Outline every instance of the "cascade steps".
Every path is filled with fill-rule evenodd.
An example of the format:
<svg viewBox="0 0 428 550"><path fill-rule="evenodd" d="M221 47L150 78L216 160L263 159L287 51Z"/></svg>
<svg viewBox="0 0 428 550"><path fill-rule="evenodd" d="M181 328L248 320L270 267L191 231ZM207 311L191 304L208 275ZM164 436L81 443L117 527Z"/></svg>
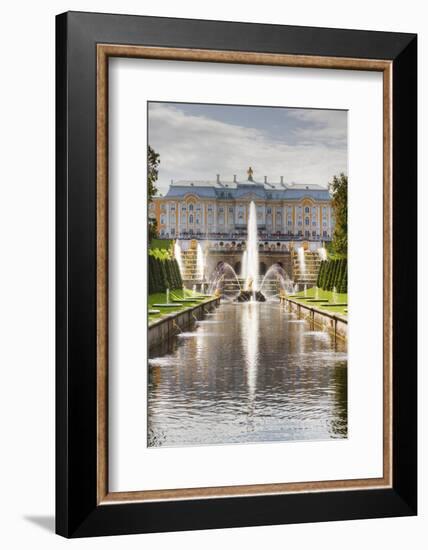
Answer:
<svg viewBox="0 0 428 550"><path fill-rule="evenodd" d="M302 284L309 286L315 286L317 281L319 268L320 268L321 260L318 252L314 252L305 250L304 256L305 264L303 270L300 262L298 253L294 252L292 257L293 273L293 278L295 283Z"/></svg>

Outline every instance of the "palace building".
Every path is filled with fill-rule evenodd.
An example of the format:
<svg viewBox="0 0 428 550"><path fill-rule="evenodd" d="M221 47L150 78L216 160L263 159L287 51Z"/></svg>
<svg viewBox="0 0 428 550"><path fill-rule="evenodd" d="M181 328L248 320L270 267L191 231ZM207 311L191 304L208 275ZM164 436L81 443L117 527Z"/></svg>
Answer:
<svg viewBox="0 0 428 550"><path fill-rule="evenodd" d="M331 197L328 189L319 185L308 185L292 183L285 183L282 175L279 182L271 182L265 177L263 182L258 182L253 179L253 171L250 166L247 172L248 180L240 181L234 176L232 181L224 181L218 174L215 180L183 180L172 182L166 195L155 197L149 206L149 217L156 220L160 238L201 239L228 239L245 238L250 204L254 200L257 213L257 223L259 235L266 240L290 240L327 241L332 239L334 222L331 204Z"/></svg>

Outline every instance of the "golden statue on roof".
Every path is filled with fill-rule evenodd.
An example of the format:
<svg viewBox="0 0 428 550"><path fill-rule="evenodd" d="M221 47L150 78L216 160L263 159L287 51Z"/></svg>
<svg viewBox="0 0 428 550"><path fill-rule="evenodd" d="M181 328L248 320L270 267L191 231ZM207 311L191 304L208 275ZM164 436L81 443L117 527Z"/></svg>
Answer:
<svg viewBox="0 0 428 550"><path fill-rule="evenodd" d="M253 170L251 166L250 165L247 171L248 179L248 181L253 181Z"/></svg>

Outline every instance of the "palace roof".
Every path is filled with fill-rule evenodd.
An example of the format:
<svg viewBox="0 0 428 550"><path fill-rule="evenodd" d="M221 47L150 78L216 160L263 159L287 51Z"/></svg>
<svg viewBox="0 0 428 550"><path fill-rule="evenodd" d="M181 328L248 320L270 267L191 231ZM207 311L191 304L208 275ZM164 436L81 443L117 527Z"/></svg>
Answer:
<svg viewBox="0 0 428 550"><path fill-rule="evenodd" d="M235 181L222 181L218 178L217 180L180 180L176 182L172 182L164 198L180 198L190 194L203 198L222 199L234 200L243 198L247 195L253 196L266 200L299 200L305 197L309 197L318 200L330 200L330 194L327 188L314 184L309 185L292 183L276 182L258 182L253 180Z"/></svg>

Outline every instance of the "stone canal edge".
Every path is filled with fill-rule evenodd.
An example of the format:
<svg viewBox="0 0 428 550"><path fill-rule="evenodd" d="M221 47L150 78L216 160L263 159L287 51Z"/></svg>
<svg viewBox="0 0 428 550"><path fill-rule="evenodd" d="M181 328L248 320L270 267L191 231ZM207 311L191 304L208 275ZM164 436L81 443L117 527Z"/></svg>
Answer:
<svg viewBox="0 0 428 550"><path fill-rule="evenodd" d="M306 319L315 327L317 327L329 332L336 339L347 341L348 325L348 321L346 317L339 314L335 314L327 311L323 311L314 306L301 303L291 298L286 297L282 299L288 309L288 311L296 313L299 319Z"/></svg>
<svg viewBox="0 0 428 550"><path fill-rule="evenodd" d="M151 323L148 328L148 347L149 351L161 345L182 331L186 330L192 326L196 320L201 320L204 314L213 310L220 305L220 297L215 297L185 310L173 313ZM347 341L347 329L348 323L347 318L341 315L319 310L317 307L306 305L290 298L283 298L283 302L286 306L289 312L295 312L299 319L307 319L313 326L329 332L336 339Z"/></svg>
<svg viewBox="0 0 428 550"><path fill-rule="evenodd" d="M204 314L213 310L220 305L220 297L214 297L192 307L164 316L160 319L155 321L148 326L148 347L149 351L161 345L179 333L191 327L196 320L201 320Z"/></svg>

